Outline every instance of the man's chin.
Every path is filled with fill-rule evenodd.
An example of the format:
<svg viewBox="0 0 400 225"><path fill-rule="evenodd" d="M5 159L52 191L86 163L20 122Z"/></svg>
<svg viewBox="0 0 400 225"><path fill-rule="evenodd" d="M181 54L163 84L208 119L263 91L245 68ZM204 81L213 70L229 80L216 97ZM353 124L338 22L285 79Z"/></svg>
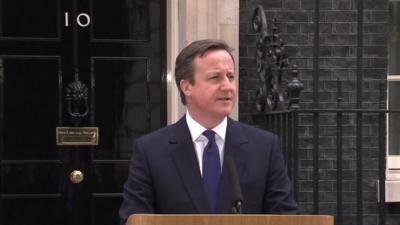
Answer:
<svg viewBox="0 0 400 225"><path fill-rule="evenodd" d="M222 117L224 117L229 116L232 112L233 108L231 108L229 109L223 110L217 113Z"/></svg>

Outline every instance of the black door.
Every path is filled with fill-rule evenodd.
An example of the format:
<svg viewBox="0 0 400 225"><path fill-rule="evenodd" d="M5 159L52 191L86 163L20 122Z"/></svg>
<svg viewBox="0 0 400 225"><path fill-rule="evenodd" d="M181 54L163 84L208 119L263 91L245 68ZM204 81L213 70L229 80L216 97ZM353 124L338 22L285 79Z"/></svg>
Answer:
<svg viewBox="0 0 400 225"><path fill-rule="evenodd" d="M130 148L132 141L139 136L166 125L166 90L164 81L165 55L165 2L157 0L117 0L109 1L85 0L0 0L0 169L1 173L0 188L0 225L7 225L110 225L119 223L118 211L122 198L122 186L127 177L128 166L131 155ZM56 142L56 127L78 128L89 127L98 128L98 145L66 144Z"/></svg>

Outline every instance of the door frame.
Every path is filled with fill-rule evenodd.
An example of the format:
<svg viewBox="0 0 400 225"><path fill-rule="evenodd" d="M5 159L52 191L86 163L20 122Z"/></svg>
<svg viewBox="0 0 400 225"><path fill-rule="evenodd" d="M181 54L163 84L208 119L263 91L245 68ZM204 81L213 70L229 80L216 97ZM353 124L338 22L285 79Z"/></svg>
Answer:
<svg viewBox="0 0 400 225"><path fill-rule="evenodd" d="M185 107L181 102L178 88L176 87L174 75L175 59L181 49L191 42L200 39L208 38L223 39L234 49L233 54L236 62L235 75L237 90L239 90L239 51L239 0L204 0L200 1L184 0L167 0L167 33L167 64L166 68L167 102L167 123L171 124L177 121L186 111ZM238 106L236 103L230 117L236 120L239 118ZM235 101L238 103L238 94Z"/></svg>

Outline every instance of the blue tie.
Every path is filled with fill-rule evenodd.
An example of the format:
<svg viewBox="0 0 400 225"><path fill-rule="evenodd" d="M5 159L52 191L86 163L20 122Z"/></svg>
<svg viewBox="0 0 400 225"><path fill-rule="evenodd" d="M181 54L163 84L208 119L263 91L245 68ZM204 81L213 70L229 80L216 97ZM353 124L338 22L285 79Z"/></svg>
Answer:
<svg viewBox="0 0 400 225"><path fill-rule="evenodd" d="M220 160L218 147L215 141L215 132L211 130L207 130L202 133L206 136L208 140L208 144L205 146L203 154L203 180L204 186L208 196L208 201L211 213L216 213L217 194L219 183L221 172Z"/></svg>

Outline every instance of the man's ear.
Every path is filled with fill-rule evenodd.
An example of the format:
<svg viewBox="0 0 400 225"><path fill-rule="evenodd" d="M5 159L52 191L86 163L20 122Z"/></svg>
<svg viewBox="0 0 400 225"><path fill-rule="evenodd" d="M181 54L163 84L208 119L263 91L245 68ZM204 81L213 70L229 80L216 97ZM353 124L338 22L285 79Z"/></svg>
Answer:
<svg viewBox="0 0 400 225"><path fill-rule="evenodd" d="M181 80L180 83L180 88L184 94L185 96L189 96L191 95L192 87L192 86L188 80Z"/></svg>

